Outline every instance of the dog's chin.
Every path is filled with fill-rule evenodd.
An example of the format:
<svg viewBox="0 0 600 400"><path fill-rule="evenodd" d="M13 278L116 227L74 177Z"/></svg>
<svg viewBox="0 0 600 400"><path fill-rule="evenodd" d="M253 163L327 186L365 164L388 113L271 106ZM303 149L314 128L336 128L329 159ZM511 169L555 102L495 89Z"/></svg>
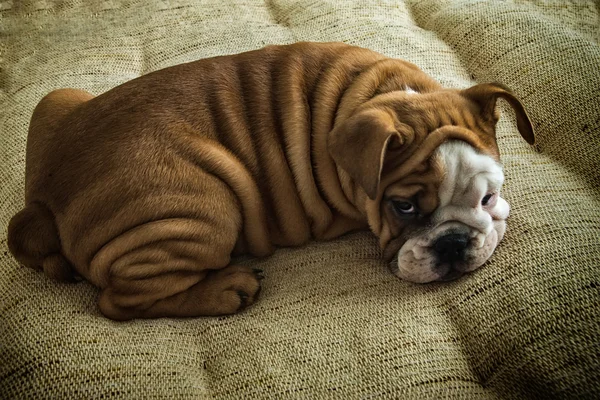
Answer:
<svg viewBox="0 0 600 400"><path fill-rule="evenodd" d="M416 283L427 283L437 281L451 281L459 278L466 274L479 268L489 259L502 239L506 228L506 220L494 220L493 225L487 234L472 232L471 238L464 261L446 262L440 262L437 258L433 249L434 240L421 237L415 237L406 241L390 264L391 271L398 277L404 280Z"/></svg>

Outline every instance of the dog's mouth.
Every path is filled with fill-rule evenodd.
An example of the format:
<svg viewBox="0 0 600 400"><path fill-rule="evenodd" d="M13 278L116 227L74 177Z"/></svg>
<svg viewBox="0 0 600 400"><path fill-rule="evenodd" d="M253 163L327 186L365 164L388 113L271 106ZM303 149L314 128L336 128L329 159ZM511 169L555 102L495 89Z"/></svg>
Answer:
<svg viewBox="0 0 600 400"><path fill-rule="evenodd" d="M445 282L449 282L460 278L466 273L462 271L456 265L450 264L448 264L443 266L443 267L447 272L443 274L440 278L437 279L437 281Z"/></svg>

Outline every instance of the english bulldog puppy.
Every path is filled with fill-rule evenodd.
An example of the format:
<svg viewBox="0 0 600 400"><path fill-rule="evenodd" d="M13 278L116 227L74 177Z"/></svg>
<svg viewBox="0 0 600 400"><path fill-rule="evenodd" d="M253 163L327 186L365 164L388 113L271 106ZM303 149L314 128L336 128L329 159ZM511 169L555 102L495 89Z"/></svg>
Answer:
<svg viewBox="0 0 600 400"><path fill-rule="evenodd" d="M534 143L533 129L520 101L501 84L482 84L463 90L445 89L411 63L340 43L296 43L178 65L139 77L96 97L79 89L56 89L41 100L32 115L27 142L25 208L13 217L8 228L8 247L18 261L60 280L71 280L78 274L100 288L99 307L104 315L115 320L233 314L255 302L260 288L261 271L230 262L235 254L265 257L281 246L299 246L311 240L328 240L355 230L370 229L377 237L394 274L403 279L421 283L454 279L483 265L503 237L509 206L499 195L504 178L495 135L497 98L505 99L515 111L520 133L528 143Z"/></svg>

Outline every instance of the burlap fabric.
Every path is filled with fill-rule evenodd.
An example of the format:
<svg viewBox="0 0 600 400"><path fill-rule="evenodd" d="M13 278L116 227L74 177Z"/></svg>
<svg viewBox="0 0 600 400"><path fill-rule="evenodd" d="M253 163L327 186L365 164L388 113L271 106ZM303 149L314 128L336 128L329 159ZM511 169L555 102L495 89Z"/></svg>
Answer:
<svg viewBox="0 0 600 400"><path fill-rule="evenodd" d="M445 0L372 2L253 0L226 3L222 0L184 1L7 1L0 2L0 188L0 398L444 398L590 398L600 391L599 345L600 169L600 35L598 2L578 0L451 1ZM19 266L6 250L6 224L23 205L25 143L28 120L39 98L54 88L77 87L97 94L144 73L181 62L299 40L344 41L415 62L447 87L467 87L475 82L498 81L512 87L525 104L537 129L538 149L531 149L519 136L506 108L498 132L507 178L504 194L513 207L506 238L488 264L473 275L449 284L414 285L394 278L378 258L379 251L371 234L356 234L331 242L279 251L267 260L249 262L266 270L262 301L243 314L227 318L169 319L116 323L102 317L95 306L96 290L88 284L58 284L33 271Z"/></svg>

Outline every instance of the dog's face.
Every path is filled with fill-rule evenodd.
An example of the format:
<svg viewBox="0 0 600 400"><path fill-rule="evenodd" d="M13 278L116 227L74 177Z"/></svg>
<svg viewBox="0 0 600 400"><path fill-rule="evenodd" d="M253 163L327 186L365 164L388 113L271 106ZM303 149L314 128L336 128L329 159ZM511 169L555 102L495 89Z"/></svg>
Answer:
<svg viewBox="0 0 600 400"><path fill-rule="evenodd" d="M481 266L491 255L503 236L509 211L509 204L499 195L504 178L502 168L491 156L480 153L470 145L462 141L448 141L439 146L431 158L430 164L439 181L435 186L413 185L409 191L405 183L397 182L386 189L380 205L391 236L385 252L392 258L390 268L397 276L410 281L423 283L438 280L452 280ZM428 201L437 205L433 210L424 205Z"/></svg>
<svg viewBox="0 0 600 400"><path fill-rule="evenodd" d="M365 212L372 231L378 236L393 273L401 278L418 283L452 280L478 268L487 261L504 235L510 205L499 195L504 179L495 136L495 126L498 116L494 108L498 97L506 99L516 111L519 130L528 143L533 143L532 127L520 103L504 88L498 85L479 85L463 91L451 90L419 94L411 91L393 92L378 96L364 105L350 118L331 132L330 151L342 175L347 173L364 195Z"/></svg>

